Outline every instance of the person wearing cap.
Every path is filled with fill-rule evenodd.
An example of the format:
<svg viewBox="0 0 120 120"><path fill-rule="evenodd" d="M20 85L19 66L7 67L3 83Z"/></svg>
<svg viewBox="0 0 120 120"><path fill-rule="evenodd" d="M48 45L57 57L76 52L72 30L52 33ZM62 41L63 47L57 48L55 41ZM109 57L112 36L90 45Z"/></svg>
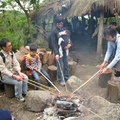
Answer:
<svg viewBox="0 0 120 120"><path fill-rule="evenodd" d="M68 58L69 48L71 47L72 43L68 33L67 31L66 33L67 29L63 26L64 24L64 18L63 20L62 16L57 16L55 19L55 26L52 30L50 34L51 42L50 40L51 46L51 47L55 55L56 62L57 66L57 74L58 80L61 86L65 86L65 81L66 81L70 78L69 71Z"/></svg>
<svg viewBox="0 0 120 120"><path fill-rule="evenodd" d="M50 76L48 74L42 67L41 61L39 55L37 53L37 45L35 44L31 44L29 48L29 54L27 54L24 63L25 61L25 66L30 72L29 73L34 77L34 81L40 83L40 73L43 73L49 80L50 78ZM36 87L40 85L39 84L35 84L35 85L34 89L37 90L38 90L38 87ZM49 82L48 85L50 85Z"/></svg>

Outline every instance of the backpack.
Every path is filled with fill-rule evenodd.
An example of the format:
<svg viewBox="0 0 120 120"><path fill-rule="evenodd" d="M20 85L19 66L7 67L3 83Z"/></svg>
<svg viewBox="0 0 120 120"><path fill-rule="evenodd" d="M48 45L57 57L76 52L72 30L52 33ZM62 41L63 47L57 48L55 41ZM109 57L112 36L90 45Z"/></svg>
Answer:
<svg viewBox="0 0 120 120"><path fill-rule="evenodd" d="M2 57L4 64L5 62L5 57L3 53L1 52L0 51L0 56ZM13 52L14 51L10 51L12 54L11 56L13 60ZM1 71L0 73L0 77L2 80Z"/></svg>

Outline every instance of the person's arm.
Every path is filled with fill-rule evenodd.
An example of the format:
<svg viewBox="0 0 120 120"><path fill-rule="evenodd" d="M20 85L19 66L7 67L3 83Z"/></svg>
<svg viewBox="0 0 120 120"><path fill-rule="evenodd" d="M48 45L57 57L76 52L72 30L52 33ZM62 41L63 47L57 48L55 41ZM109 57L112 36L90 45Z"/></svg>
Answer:
<svg viewBox="0 0 120 120"><path fill-rule="evenodd" d="M8 77L12 77L13 73L7 69L4 62L3 61L2 57L0 55L0 69L1 73L8 76Z"/></svg>
<svg viewBox="0 0 120 120"><path fill-rule="evenodd" d="M51 43L53 50L53 51L55 55L59 55L59 51L58 40L58 33L54 31L52 31L51 36Z"/></svg>
<svg viewBox="0 0 120 120"><path fill-rule="evenodd" d="M13 57L12 61L13 59L12 63L13 69L19 74L17 75L12 75L12 79L13 78L19 81L20 79L21 81L24 77L24 75L22 74L20 65L14 53L13 52Z"/></svg>
<svg viewBox="0 0 120 120"><path fill-rule="evenodd" d="M113 42L109 42L109 40L107 46L107 51L103 62L100 66L101 72L100 70L100 74L104 74L105 73L109 70L108 65L106 68L106 64L107 65L110 58L112 54L115 49L114 47L114 43Z"/></svg>
<svg viewBox="0 0 120 120"><path fill-rule="evenodd" d="M101 74L103 74L109 70L109 69L113 68L120 59L120 42L118 40L117 45L116 52L115 56L111 62L109 63L111 64L107 64L109 65L105 67L101 72ZM115 51L115 48L114 49Z"/></svg>
<svg viewBox="0 0 120 120"><path fill-rule="evenodd" d="M117 43L116 53L114 58L111 62L107 67L109 68L113 68L120 59L120 40L118 40Z"/></svg>
<svg viewBox="0 0 120 120"><path fill-rule="evenodd" d="M36 70L39 72L40 72L42 65L39 55L38 58L38 62L37 60L38 66Z"/></svg>
<svg viewBox="0 0 120 120"><path fill-rule="evenodd" d="M107 50L105 56L104 61L109 62L110 59L112 55L114 50L115 50L114 45L114 43L109 41L108 40L107 46Z"/></svg>

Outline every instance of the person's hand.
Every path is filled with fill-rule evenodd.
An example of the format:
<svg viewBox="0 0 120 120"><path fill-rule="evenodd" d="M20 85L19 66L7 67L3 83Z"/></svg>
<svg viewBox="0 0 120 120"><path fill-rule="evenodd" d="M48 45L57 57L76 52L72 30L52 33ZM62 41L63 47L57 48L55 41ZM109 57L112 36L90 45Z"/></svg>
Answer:
<svg viewBox="0 0 120 120"><path fill-rule="evenodd" d="M106 67L100 70L100 74L104 74L110 69Z"/></svg>
<svg viewBox="0 0 120 120"><path fill-rule="evenodd" d="M69 49L71 46L71 44L68 44L68 45L63 48L65 49Z"/></svg>
<svg viewBox="0 0 120 120"><path fill-rule="evenodd" d="M24 75L20 72L18 73L21 78L23 79L24 77Z"/></svg>
<svg viewBox="0 0 120 120"><path fill-rule="evenodd" d="M35 71L40 72L40 69L36 68L34 68Z"/></svg>
<svg viewBox="0 0 120 120"><path fill-rule="evenodd" d="M102 69L106 66L107 62L104 61L100 66L100 69Z"/></svg>
<svg viewBox="0 0 120 120"><path fill-rule="evenodd" d="M22 81L23 78L19 75L12 75L13 78L19 81Z"/></svg>
<svg viewBox="0 0 120 120"><path fill-rule="evenodd" d="M55 58L57 60L59 60L60 56L58 55L56 55Z"/></svg>
<svg viewBox="0 0 120 120"><path fill-rule="evenodd" d="M40 72L40 69L37 68L36 71L39 72Z"/></svg>
<svg viewBox="0 0 120 120"><path fill-rule="evenodd" d="M33 70L38 71L38 68L33 68Z"/></svg>

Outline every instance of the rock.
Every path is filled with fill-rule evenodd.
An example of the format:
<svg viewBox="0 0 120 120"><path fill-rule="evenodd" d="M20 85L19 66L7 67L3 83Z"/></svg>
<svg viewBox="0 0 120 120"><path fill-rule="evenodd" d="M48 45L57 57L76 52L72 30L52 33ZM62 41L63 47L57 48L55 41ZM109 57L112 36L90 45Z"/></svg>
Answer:
<svg viewBox="0 0 120 120"><path fill-rule="evenodd" d="M92 111L97 112L100 108L105 107L107 107L111 105L113 103L111 103L102 97L98 96L95 96L91 98L88 103L90 104L88 105L91 109Z"/></svg>
<svg viewBox="0 0 120 120"><path fill-rule="evenodd" d="M54 96L53 96L47 91L41 91L37 90L39 91L32 90L30 91L29 91L26 97L25 105L26 107L29 111L40 112L42 111L49 106L51 106L51 104L53 100Z"/></svg>
<svg viewBox="0 0 120 120"><path fill-rule="evenodd" d="M106 119L101 119L101 118L93 115L90 115L82 117L78 120L104 120Z"/></svg>
<svg viewBox="0 0 120 120"><path fill-rule="evenodd" d="M82 85L83 82L78 78L75 76L71 76L67 82L66 81L66 86L68 86L68 88L70 91L74 91L76 89L81 85Z"/></svg>
<svg viewBox="0 0 120 120"><path fill-rule="evenodd" d="M110 106L106 107L102 107L102 108L98 110L98 114L104 118L104 120L120 120L120 104L111 104Z"/></svg>

